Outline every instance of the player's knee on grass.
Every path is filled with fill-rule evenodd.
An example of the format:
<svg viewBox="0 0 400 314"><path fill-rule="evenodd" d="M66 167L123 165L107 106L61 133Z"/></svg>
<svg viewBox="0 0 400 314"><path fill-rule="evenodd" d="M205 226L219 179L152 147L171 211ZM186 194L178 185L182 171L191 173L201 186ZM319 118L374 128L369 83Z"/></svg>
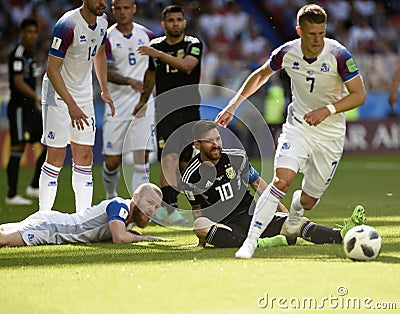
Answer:
<svg viewBox="0 0 400 314"><path fill-rule="evenodd" d="M295 236L296 234L296 238L297 237L301 236L301 230L303 225L309 221L310 220L306 217L303 217L302 220L302 222L299 227L296 231ZM280 232L281 235L288 236L288 235L286 231L286 219L282 226Z"/></svg>
<svg viewBox="0 0 400 314"><path fill-rule="evenodd" d="M205 217L198 217L194 222L193 226L193 230L197 237L202 240L206 240L205 239L211 227L216 224L216 223Z"/></svg>

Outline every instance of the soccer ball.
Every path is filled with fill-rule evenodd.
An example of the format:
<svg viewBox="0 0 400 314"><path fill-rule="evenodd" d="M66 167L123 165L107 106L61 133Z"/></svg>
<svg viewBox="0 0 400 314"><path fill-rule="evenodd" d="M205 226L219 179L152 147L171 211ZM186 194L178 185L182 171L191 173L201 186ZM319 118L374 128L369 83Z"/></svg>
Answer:
<svg viewBox="0 0 400 314"><path fill-rule="evenodd" d="M347 232L343 240L343 245L344 251L347 257L354 261L368 261L376 259L380 253L382 240L380 236L376 230L370 226L366 225L360 225L354 227Z"/></svg>

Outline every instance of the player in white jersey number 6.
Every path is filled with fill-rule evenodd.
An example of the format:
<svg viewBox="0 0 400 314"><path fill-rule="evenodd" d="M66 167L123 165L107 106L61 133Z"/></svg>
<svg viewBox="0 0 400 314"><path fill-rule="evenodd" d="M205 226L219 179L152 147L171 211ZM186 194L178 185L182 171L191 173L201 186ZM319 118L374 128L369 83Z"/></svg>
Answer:
<svg viewBox="0 0 400 314"><path fill-rule="evenodd" d="M288 109L287 119L278 141L274 164L275 174L272 182L259 199L247 237L241 248L236 253L236 258L251 258L257 245L257 239L271 221L278 203L285 195L299 170L304 174L302 189L294 192L286 225L287 234L294 234L301 223L304 211L314 208L329 185L336 170L343 151L345 131L345 112L363 104L366 98L365 88L360 74L350 52L336 40L325 38L327 18L326 12L319 5L311 4L303 7L298 11L296 31L300 38L286 43L274 50L267 62L249 76L236 94L216 118L216 122L225 127L231 120L236 110L244 99L256 92L272 75L284 68L291 79L292 93L292 101Z"/></svg>

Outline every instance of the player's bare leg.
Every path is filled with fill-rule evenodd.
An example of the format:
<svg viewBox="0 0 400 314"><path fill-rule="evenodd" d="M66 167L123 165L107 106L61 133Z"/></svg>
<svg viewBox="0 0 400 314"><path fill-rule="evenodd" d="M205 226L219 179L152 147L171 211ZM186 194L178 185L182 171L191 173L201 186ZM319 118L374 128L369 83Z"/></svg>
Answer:
<svg viewBox="0 0 400 314"><path fill-rule="evenodd" d="M22 237L18 231L7 232L5 231L0 231L0 247L7 247L22 246L26 246L26 244L23 240Z"/></svg>

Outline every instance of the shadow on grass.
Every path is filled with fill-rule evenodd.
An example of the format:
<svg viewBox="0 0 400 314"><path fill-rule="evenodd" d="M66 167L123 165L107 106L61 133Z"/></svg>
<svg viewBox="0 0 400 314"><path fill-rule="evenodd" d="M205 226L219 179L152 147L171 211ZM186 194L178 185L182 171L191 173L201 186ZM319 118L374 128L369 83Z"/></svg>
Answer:
<svg viewBox="0 0 400 314"><path fill-rule="evenodd" d="M190 261L194 259L198 261L207 260L232 260L236 249L218 249L213 247L201 248L183 248L171 242L165 243L148 243L126 244L117 245L110 243L46 246L35 247L5 248L0 251L0 268L40 267L45 266L80 265L84 266L91 265L102 265L122 263L134 263L171 262ZM294 246L270 248L257 250L253 259L258 260L263 259L267 262L275 262L279 260L309 260L323 262L342 262L346 260L341 245L310 245L305 243ZM396 251L398 244L388 244L383 247L382 254L375 262L389 264L400 264L400 257L388 255L392 251Z"/></svg>

